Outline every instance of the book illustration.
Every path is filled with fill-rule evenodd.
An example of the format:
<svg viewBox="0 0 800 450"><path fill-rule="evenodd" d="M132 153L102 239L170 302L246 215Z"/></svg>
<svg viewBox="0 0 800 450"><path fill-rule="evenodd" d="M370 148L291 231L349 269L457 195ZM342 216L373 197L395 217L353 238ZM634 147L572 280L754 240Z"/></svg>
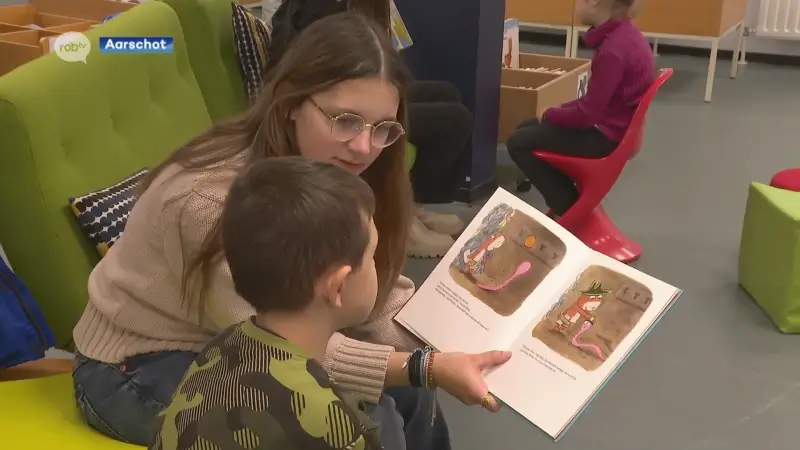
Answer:
<svg viewBox="0 0 800 450"><path fill-rule="evenodd" d="M603 361L607 360L605 356L602 349L597 345L589 343L584 343L580 340L580 336L591 328L594 325L590 322L584 322L579 331L575 334L571 340L571 344L577 348L584 349L594 353L594 354L599 360Z"/></svg>
<svg viewBox="0 0 800 450"><path fill-rule="evenodd" d="M501 203L490 210L488 214L482 218L478 230L463 246L450 264L449 273L454 281L501 316L510 316L516 311L541 282L562 260L566 254L566 246L556 235L531 217L505 204Z"/></svg>
<svg viewBox="0 0 800 450"><path fill-rule="evenodd" d="M498 291L506 287L510 283L520 276L528 272L532 268L532 263L528 261L524 261L520 263L516 270L510 277L498 284L477 283L477 286L482 289L490 291Z"/></svg>
<svg viewBox="0 0 800 450"><path fill-rule="evenodd" d="M504 23L503 40L503 53L502 67L509 69L519 69L519 21L516 19L506 19Z"/></svg>
<svg viewBox="0 0 800 450"><path fill-rule="evenodd" d="M397 9L395 2L391 0L390 5L390 18L391 34L394 48L398 51L402 50L411 46L413 42L404 22Z"/></svg>
<svg viewBox="0 0 800 450"><path fill-rule="evenodd" d="M577 98L580 98L587 94L588 86L590 75L589 71L579 74L577 92Z"/></svg>
<svg viewBox="0 0 800 450"><path fill-rule="evenodd" d="M514 43L513 39L507 39L506 53L504 55L504 63L503 67L506 68L511 68L512 60L512 54L514 47Z"/></svg>
<svg viewBox="0 0 800 450"><path fill-rule="evenodd" d="M626 276L606 267L594 265L585 269L576 282L551 309L541 322L534 327L532 335L560 355L572 361L589 371L597 369L609 358L619 344L632 330L646 311L652 301L652 292L644 285Z"/></svg>

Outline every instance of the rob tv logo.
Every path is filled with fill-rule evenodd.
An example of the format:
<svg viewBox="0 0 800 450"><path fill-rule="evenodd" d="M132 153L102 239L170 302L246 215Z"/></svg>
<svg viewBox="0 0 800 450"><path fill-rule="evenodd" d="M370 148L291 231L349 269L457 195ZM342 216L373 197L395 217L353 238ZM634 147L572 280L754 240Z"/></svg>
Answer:
<svg viewBox="0 0 800 450"><path fill-rule="evenodd" d="M120 37L99 37L98 44L100 53L140 54L173 53L174 41L173 37ZM50 41L50 50L55 53L61 59L68 62L85 62L92 47L90 40L82 33L76 32L67 32Z"/></svg>
<svg viewBox="0 0 800 450"><path fill-rule="evenodd" d="M91 44L89 40L84 34L77 32L69 32L59 35L55 40L51 40L51 51L55 52L58 57L64 61L71 62L79 62L87 63L86 59L91 50Z"/></svg>

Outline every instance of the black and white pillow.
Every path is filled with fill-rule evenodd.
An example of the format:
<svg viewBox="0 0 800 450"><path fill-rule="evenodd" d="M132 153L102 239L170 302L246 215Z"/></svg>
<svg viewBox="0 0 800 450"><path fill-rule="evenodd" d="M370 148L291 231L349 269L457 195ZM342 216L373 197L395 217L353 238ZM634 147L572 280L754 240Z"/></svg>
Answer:
<svg viewBox="0 0 800 450"><path fill-rule="evenodd" d="M267 50L270 40L270 30L268 24L243 6L233 3L232 23L238 60L249 99L252 104L260 92L263 82L262 78L267 61Z"/></svg>
<svg viewBox="0 0 800 450"><path fill-rule="evenodd" d="M102 258L122 234L130 211L135 201L137 186L147 172L146 168L140 170L121 181L107 188L78 197L69 198L69 204L81 227L91 242L97 249Z"/></svg>

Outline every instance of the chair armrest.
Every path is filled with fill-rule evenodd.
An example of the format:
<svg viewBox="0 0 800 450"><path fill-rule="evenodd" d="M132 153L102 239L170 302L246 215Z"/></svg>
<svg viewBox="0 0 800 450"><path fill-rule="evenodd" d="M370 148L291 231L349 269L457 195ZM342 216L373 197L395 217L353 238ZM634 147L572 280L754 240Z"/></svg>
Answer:
<svg viewBox="0 0 800 450"><path fill-rule="evenodd" d="M70 358L43 358L4 369L0 369L0 382L7 381L21 380L38 378L67 373L71 372L73 368L74 360Z"/></svg>

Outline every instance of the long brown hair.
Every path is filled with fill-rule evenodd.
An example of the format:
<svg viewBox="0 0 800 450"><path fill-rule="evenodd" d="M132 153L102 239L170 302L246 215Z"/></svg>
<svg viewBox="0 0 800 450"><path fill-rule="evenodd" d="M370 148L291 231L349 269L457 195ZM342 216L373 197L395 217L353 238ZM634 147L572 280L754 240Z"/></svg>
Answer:
<svg viewBox="0 0 800 450"><path fill-rule="evenodd" d="M214 125L206 132L188 142L150 172L140 187L144 191L166 167L176 164L191 170L202 170L243 157L245 166L264 158L299 154L294 123L290 118L291 112L308 100L314 94L328 90L343 81L371 77L380 77L392 83L401 92L396 120L406 126L405 88L409 79L407 69L393 48L386 31L361 14L341 13L326 17L310 25L295 41L274 69L270 71L265 85L254 105L241 115ZM412 208L411 188L404 161L406 141L403 137L386 148L361 175L373 190L376 202L374 221L380 237L375 257L379 286L377 306L383 304L402 270L406 256L406 243ZM183 275L182 286L184 301L193 297L195 277L200 274L200 290L204 288L212 266L222 258L222 246L220 228L218 220L196 255L190 256Z"/></svg>

